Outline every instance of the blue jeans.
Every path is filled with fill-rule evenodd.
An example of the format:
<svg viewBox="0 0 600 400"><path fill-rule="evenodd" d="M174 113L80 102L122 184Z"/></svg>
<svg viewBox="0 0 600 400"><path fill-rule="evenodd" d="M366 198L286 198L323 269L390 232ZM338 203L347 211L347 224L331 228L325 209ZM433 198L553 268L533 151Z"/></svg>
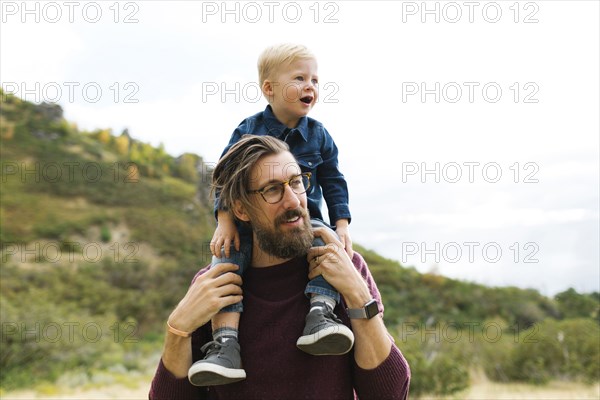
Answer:
<svg viewBox="0 0 600 400"><path fill-rule="evenodd" d="M211 267L220 263L231 263L239 266L239 270L235 271L238 275L243 276L244 271L250 266L252 257L252 232L250 228L244 226L238 225L238 230L240 237L240 251L237 251L233 245L231 246L230 257L226 257L224 253L224 248L221 249L222 257L212 256ZM327 296L333 298L338 304L340 300L340 294L320 275L308 282L304 293L308 298L312 294L318 294ZM219 312L243 312L243 306L242 301L224 308ZM323 227L331 229L328 225L317 219L311 219L312 228ZM325 242L319 237L315 237L312 246L324 246Z"/></svg>

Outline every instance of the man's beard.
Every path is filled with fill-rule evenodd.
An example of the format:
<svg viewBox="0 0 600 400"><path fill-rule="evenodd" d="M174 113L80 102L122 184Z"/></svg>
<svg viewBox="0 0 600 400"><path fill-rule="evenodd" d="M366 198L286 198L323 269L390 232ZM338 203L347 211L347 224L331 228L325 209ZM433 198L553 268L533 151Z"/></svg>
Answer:
<svg viewBox="0 0 600 400"><path fill-rule="evenodd" d="M273 223L274 227L268 227L255 222L253 224L253 229L260 248L266 253L279 258L288 259L305 255L311 246L314 238L308 214L305 210L300 208L293 210L289 210L276 218ZM297 216L303 218L303 225L293 229L280 230L280 225L290 219Z"/></svg>

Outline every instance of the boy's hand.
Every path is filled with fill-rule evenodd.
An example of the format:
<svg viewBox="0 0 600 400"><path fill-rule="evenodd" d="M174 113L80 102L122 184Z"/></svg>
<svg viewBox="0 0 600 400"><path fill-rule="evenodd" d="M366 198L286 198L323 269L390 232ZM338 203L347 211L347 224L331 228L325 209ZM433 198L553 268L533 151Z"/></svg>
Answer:
<svg viewBox="0 0 600 400"><path fill-rule="evenodd" d="M340 240L344 246L345 251L349 256L351 260L353 257L352 241L349 232L348 223L348 219L343 219L336 221L336 232Z"/></svg>
<svg viewBox="0 0 600 400"><path fill-rule="evenodd" d="M240 248L240 240L238 231L233 220L229 217L222 216L219 210L218 219L218 224L210 244L211 253L219 258L222 257L221 248L224 246L226 257L230 257L230 250L232 242L238 252Z"/></svg>

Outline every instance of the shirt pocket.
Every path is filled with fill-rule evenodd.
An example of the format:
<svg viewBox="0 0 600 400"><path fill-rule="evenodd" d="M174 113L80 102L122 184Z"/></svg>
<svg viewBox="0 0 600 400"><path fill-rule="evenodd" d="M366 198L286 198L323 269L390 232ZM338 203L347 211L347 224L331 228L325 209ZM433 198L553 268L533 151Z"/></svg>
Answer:
<svg viewBox="0 0 600 400"><path fill-rule="evenodd" d="M323 163L323 159L319 153L313 153L309 154L304 154L296 156L297 161L301 168L302 172L311 172L310 187L307 193L309 197L315 193L320 193L320 190L318 190L317 173L316 174L317 167ZM313 191L317 190L317 192Z"/></svg>
<svg viewBox="0 0 600 400"><path fill-rule="evenodd" d="M316 171L317 167L323 163L323 159L319 153L314 153L310 154L305 154L297 155L296 158L301 168L302 172L313 172L313 178L316 178L314 171Z"/></svg>

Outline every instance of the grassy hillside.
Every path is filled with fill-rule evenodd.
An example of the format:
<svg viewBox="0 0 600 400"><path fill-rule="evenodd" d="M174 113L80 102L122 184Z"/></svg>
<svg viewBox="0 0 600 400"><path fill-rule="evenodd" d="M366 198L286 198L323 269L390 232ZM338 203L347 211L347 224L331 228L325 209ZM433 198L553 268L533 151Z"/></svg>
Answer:
<svg viewBox="0 0 600 400"><path fill-rule="evenodd" d="M93 371L111 369L127 371L140 369L140 355L159 350L164 321L186 289L193 274L210 259L207 244L214 228L207 175L200 156L188 153L175 158L164 151L133 139L127 131L115 136L110 130L83 132L63 118L61 107L49 104L36 105L0 92L0 127L2 167L0 209L2 347L0 351L0 388L25 387L33 381L52 381L73 370L86 377ZM357 246L368 262L384 298L386 323L414 369L412 393L453 393L468 386L470 369L475 365L483 369L491 380L523 380L541 383L554 379L597 381L599 372L599 293L580 294L570 289L551 299L533 290L487 287L430 274L423 274Z"/></svg>

